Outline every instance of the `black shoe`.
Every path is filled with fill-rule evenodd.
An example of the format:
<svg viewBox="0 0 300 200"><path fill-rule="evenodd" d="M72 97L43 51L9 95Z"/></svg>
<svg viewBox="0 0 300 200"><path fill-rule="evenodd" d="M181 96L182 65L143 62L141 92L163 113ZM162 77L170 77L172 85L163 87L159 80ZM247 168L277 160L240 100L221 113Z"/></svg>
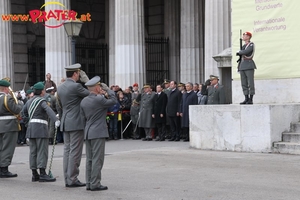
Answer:
<svg viewBox="0 0 300 200"><path fill-rule="evenodd" d="M32 169L32 182L36 182L40 180L39 179L40 175L38 173L36 169Z"/></svg>
<svg viewBox="0 0 300 200"><path fill-rule="evenodd" d="M86 190L90 191L91 190L90 187L87 187Z"/></svg>
<svg viewBox="0 0 300 200"><path fill-rule="evenodd" d="M168 140L170 141L174 141L176 139L172 138L170 139Z"/></svg>
<svg viewBox="0 0 300 200"><path fill-rule="evenodd" d="M152 141L152 138L148 138L147 141Z"/></svg>
<svg viewBox="0 0 300 200"><path fill-rule="evenodd" d="M248 104L252 105L253 103L254 102L250 99L249 99L246 104Z"/></svg>
<svg viewBox="0 0 300 200"><path fill-rule="evenodd" d="M154 141L160 141L160 139L158 138Z"/></svg>
<svg viewBox="0 0 300 200"><path fill-rule="evenodd" d="M19 176L16 174L14 174L8 171L6 172L1 172L0 177L1 178L13 178Z"/></svg>
<svg viewBox="0 0 300 200"><path fill-rule="evenodd" d="M165 141L165 139L160 139L160 141Z"/></svg>
<svg viewBox="0 0 300 200"><path fill-rule="evenodd" d="M186 142L189 142L189 139L185 139L182 141Z"/></svg>
<svg viewBox="0 0 300 200"><path fill-rule="evenodd" d="M81 183L78 179L75 183L70 185L66 184L66 187L83 187L87 185L85 183Z"/></svg>
<svg viewBox="0 0 300 200"><path fill-rule="evenodd" d="M148 138L143 138L142 141L148 141Z"/></svg>
<svg viewBox="0 0 300 200"><path fill-rule="evenodd" d="M173 141L180 141L180 138L178 138Z"/></svg>
<svg viewBox="0 0 300 200"><path fill-rule="evenodd" d="M107 186L100 185L100 186L89 190L93 191L97 191L106 190L109 188Z"/></svg>
<svg viewBox="0 0 300 200"><path fill-rule="evenodd" d="M1 167L0 170L0 178L13 178L19 176L16 174L14 174L8 171L8 167Z"/></svg>
<svg viewBox="0 0 300 200"><path fill-rule="evenodd" d="M39 182L55 182L56 180L56 178L51 178L49 175L45 174L44 175L40 175L39 178Z"/></svg>

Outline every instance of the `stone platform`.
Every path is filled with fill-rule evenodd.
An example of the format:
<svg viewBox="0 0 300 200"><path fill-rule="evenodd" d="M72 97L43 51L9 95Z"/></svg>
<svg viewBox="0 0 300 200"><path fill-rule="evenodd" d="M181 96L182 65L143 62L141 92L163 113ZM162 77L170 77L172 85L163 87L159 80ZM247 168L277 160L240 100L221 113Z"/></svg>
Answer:
<svg viewBox="0 0 300 200"><path fill-rule="evenodd" d="M275 142L282 141L282 133L291 131L291 123L299 122L300 104L262 104L246 105L232 104L230 105L200 105L190 106L190 143L191 147L199 149L216 150L223 150L245 152L273 152L273 143Z"/></svg>

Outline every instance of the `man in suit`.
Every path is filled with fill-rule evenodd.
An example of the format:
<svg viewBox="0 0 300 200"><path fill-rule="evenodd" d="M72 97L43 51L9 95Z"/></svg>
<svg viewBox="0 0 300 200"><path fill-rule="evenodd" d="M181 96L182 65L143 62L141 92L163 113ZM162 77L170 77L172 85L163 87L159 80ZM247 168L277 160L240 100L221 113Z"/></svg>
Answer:
<svg viewBox="0 0 300 200"><path fill-rule="evenodd" d="M106 138L109 136L107 128L106 117L107 113L107 109L117 103L117 99L115 93L107 87L107 85L103 83L100 83L100 76L96 76L85 84L90 92L89 96L85 97L80 104L82 118L83 118L85 123L84 134L85 141L86 147L86 189L93 191L107 190L109 187L101 185L101 171L104 163L105 143Z"/></svg>
<svg viewBox="0 0 300 200"><path fill-rule="evenodd" d="M5 80L0 80L0 138L0 178L8 178L17 177L17 174L12 173L7 169L11 163L15 149L16 144L18 137L18 133L20 129L19 123L17 117L21 110L22 110L23 104L20 100L17 104L13 97L9 95L9 91L10 83Z"/></svg>
<svg viewBox="0 0 300 200"><path fill-rule="evenodd" d="M168 141L180 141L180 136L179 132L180 128L180 117L179 119L180 113L179 114L180 109L180 105L182 96L182 93L177 89L177 85L176 81L171 81L170 84L170 91L168 95L168 100L166 109L166 113L169 118L169 122L171 130L171 139Z"/></svg>
<svg viewBox="0 0 300 200"><path fill-rule="evenodd" d="M167 95L163 92L162 91L162 87L161 85L157 85L156 88L155 102L154 109L154 114L151 116L154 118L158 131L158 135L159 137L155 140L158 141L163 141L165 140L165 136L166 116Z"/></svg>
<svg viewBox="0 0 300 200"><path fill-rule="evenodd" d="M80 64L75 64L64 68L66 69L66 74L67 80L58 87L57 92L57 110L61 119L61 124L60 128L64 133L64 150L63 163L64 175L66 187L82 187L86 185L85 183L81 183L78 179L79 172L79 168L81 160L84 137L83 128L84 130L84 124L80 114L80 104L83 98L89 95L90 92L86 89L79 83L76 83L80 78L81 82L87 83L88 79L85 73L80 70L81 66Z"/></svg>
<svg viewBox="0 0 300 200"><path fill-rule="evenodd" d="M238 56L241 56L241 60L238 68L240 72L241 82L242 87L244 95L245 95L245 100L239 104L253 104L253 95L255 94L254 77L254 69L256 69L256 66L254 61L253 60L254 55L255 47L254 43L250 41L252 35L250 32L246 32L244 33L243 34L243 40L245 43L240 51L236 52Z"/></svg>
<svg viewBox="0 0 300 200"><path fill-rule="evenodd" d="M152 92L150 84L145 84L144 87L144 92L141 96L140 107L140 112L139 127L144 128L146 137L142 140L145 141L150 141L152 140L152 136L151 133L153 128L155 128L155 124L152 115L154 112L155 97L155 93L153 92Z"/></svg>
<svg viewBox="0 0 300 200"><path fill-rule="evenodd" d="M211 75L210 77L211 81L211 85L208 89L208 99L207 104L225 104L225 94L223 85L221 85L218 83L219 79L218 76Z"/></svg>
<svg viewBox="0 0 300 200"><path fill-rule="evenodd" d="M183 94L180 107L181 125L181 126L183 129L183 136L185 137L184 140L185 142L189 141L189 105L198 105L198 98L197 94L193 91L193 85L191 82L187 82L185 86L186 86L186 93Z"/></svg>
<svg viewBox="0 0 300 200"><path fill-rule="evenodd" d="M22 114L22 118L28 122L28 126L26 136L26 138L29 138L30 156L29 162L30 164L30 168L32 171L32 183L37 181L42 182L53 182L57 179L47 175L45 170L47 165L48 157L48 144L49 140L48 133L48 117L49 115L50 121L54 123L56 128L60 125L60 121L57 119L56 114L48 105L44 97L45 93L44 85L42 82L38 82L33 86L34 92L34 97L28 100L24 107ZM40 173L39 175L36 169L39 169Z"/></svg>

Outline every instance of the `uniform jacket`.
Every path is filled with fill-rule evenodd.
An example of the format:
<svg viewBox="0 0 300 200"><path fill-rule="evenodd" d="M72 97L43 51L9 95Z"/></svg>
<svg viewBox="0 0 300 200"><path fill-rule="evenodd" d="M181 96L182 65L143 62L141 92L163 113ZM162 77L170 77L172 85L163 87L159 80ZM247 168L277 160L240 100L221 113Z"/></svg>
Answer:
<svg viewBox="0 0 300 200"><path fill-rule="evenodd" d="M108 132L106 120L107 113L107 109L117 103L117 99L115 93L111 90L107 91L108 95L108 99L106 98L102 95L97 95L93 93L91 93L81 101L80 106L80 112L85 125L84 132L84 138L89 140L99 138L104 138L109 137Z"/></svg>
<svg viewBox="0 0 300 200"><path fill-rule="evenodd" d="M225 104L225 94L223 85L218 84L214 87L215 86L210 86L208 89L208 99L207 104Z"/></svg>
<svg viewBox="0 0 300 200"><path fill-rule="evenodd" d="M240 72L242 70L247 70L256 69L256 66L254 60L253 62L254 51L254 47L255 47L253 42L250 42L248 45L246 44L243 45L242 50L239 51L239 55L242 55L242 59L239 68Z"/></svg>
<svg viewBox="0 0 300 200"><path fill-rule="evenodd" d="M173 91L170 91L168 96L168 100L166 110L166 114L171 117L176 117L178 112L180 111L180 106L182 95L182 94L177 88Z"/></svg>
<svg viewBox="0 0 300 200"><path fill-rule="evenodd" d="M56 107L58 112L61 119L61 125L60 127L61 131L72 131L83 130L84 128L83 119L81 118L80 111L80 104L83 98L89 95L90 92L86 89L79 83L77 83L73 80L69 78L57 88L57 105Z"/></svg>
<svg viewBox="0 0 300 200"><path fill-rule="evenodd" d="M152 114L154 114L155 95L155 94L153 91L151 94L143 93L141 97L140 106L140 112L139 127L148 128L154 128L155 126L154 119L152 118Z"/></svg>
<svg viewBox="0 0 300 200"><path fill-rule="evenodd" d="M20 103L16 104L13 98L9 95L2 92L0 92L0 117L8 116L12 118L14 118L14 113L15 115L19 114L22 109L23 105L23 104ZM0 119L0 133L12 132L16 132L19 131L18 120L17 118L13 119ZM4 99L5 95L7 100L7 105L10 111L7 110L4 104Z"/></svg>
<svg viewBox="0 0 300 200"><path fill-rule="evenodd" d="M28 125L26 134L26 138L48 138L48 125L43 123L34 122L30 122L29 115L30 117L29 109L31 104L33 100L37 98L42 98L38 95L28 100L24 107L22 114L22 118L26 121L28 121ZM45 99L43 97L43 99L38 105L36 109L33 114L31 119L38 119L46 121L48 121L48 115L52 122L54 122L57 120L56 115L52 109L48 105Z"/></svg>
<svg viewBox="0 0 300 200"><path fill-rule="evenodd" d="M158 95L159 94L155 94L155 102L154 111L155 119L154 117L155 123L166 123L166 113L167 99L168 101L167 95L163 92L162 92ZM163 117L160 117L160 114L163 114Z"/></svg>
<svg viewBox="0 0 300 200"><path fill-rule="evenodd" d="M182 127L189 127L189 105L198 105L198 97L196 93L192 91L188 93L187 92L183 94L181 103L180 108L180 113L183 113L182 119L181 121Z"/></svg>
<svg viewBox="0 0 300 200"><path fill-rule="evenodd" d="M138 115L140 106L139 105L139 101L138 103L137 98L140 93L137 91L138 92L134 92L130 95L132 95L131 97L131 101L132 105L131 103L130 114L133 115Z"/></svg>

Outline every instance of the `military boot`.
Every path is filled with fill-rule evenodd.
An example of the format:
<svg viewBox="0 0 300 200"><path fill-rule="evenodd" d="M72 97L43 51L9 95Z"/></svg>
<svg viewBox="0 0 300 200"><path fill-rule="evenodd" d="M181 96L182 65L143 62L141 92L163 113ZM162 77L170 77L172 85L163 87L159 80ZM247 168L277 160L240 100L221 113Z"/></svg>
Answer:
<svg viewBox="0 0 300 200"><path fill-rule="evenodd" d="M0 178L10 178L17 177L17 174L14 174L8 171L8 166L6 167L1 167L0 170Z"/></svg>
<svg viewBox="0 0 300 200"><path fill-rule="evenodd" d="M40 181L39 180L40 176L37 171L36 169L32 169L32 182Z"/></svg>
<svg viewBox="0 0 300 200"><path fill-rule="evenodd" d="M247 95L245 95L245 100L239 104L247 104L248 100L249 100L249 96Z"/></svg>
<svg viewBox="0 0 300 200"><path fill-rule="evenodd" d="M253 95L250 95L250 97L248 101L247 100L247 104L253 104Z"/></svg>
<svg viewBox="0 0 300 200"><path fill-rule="evenodd" d="M56 178L52 178L48 175L46 173L44 168L40 168L40 171L39 182L55 182L56 180Z"/></svg>

